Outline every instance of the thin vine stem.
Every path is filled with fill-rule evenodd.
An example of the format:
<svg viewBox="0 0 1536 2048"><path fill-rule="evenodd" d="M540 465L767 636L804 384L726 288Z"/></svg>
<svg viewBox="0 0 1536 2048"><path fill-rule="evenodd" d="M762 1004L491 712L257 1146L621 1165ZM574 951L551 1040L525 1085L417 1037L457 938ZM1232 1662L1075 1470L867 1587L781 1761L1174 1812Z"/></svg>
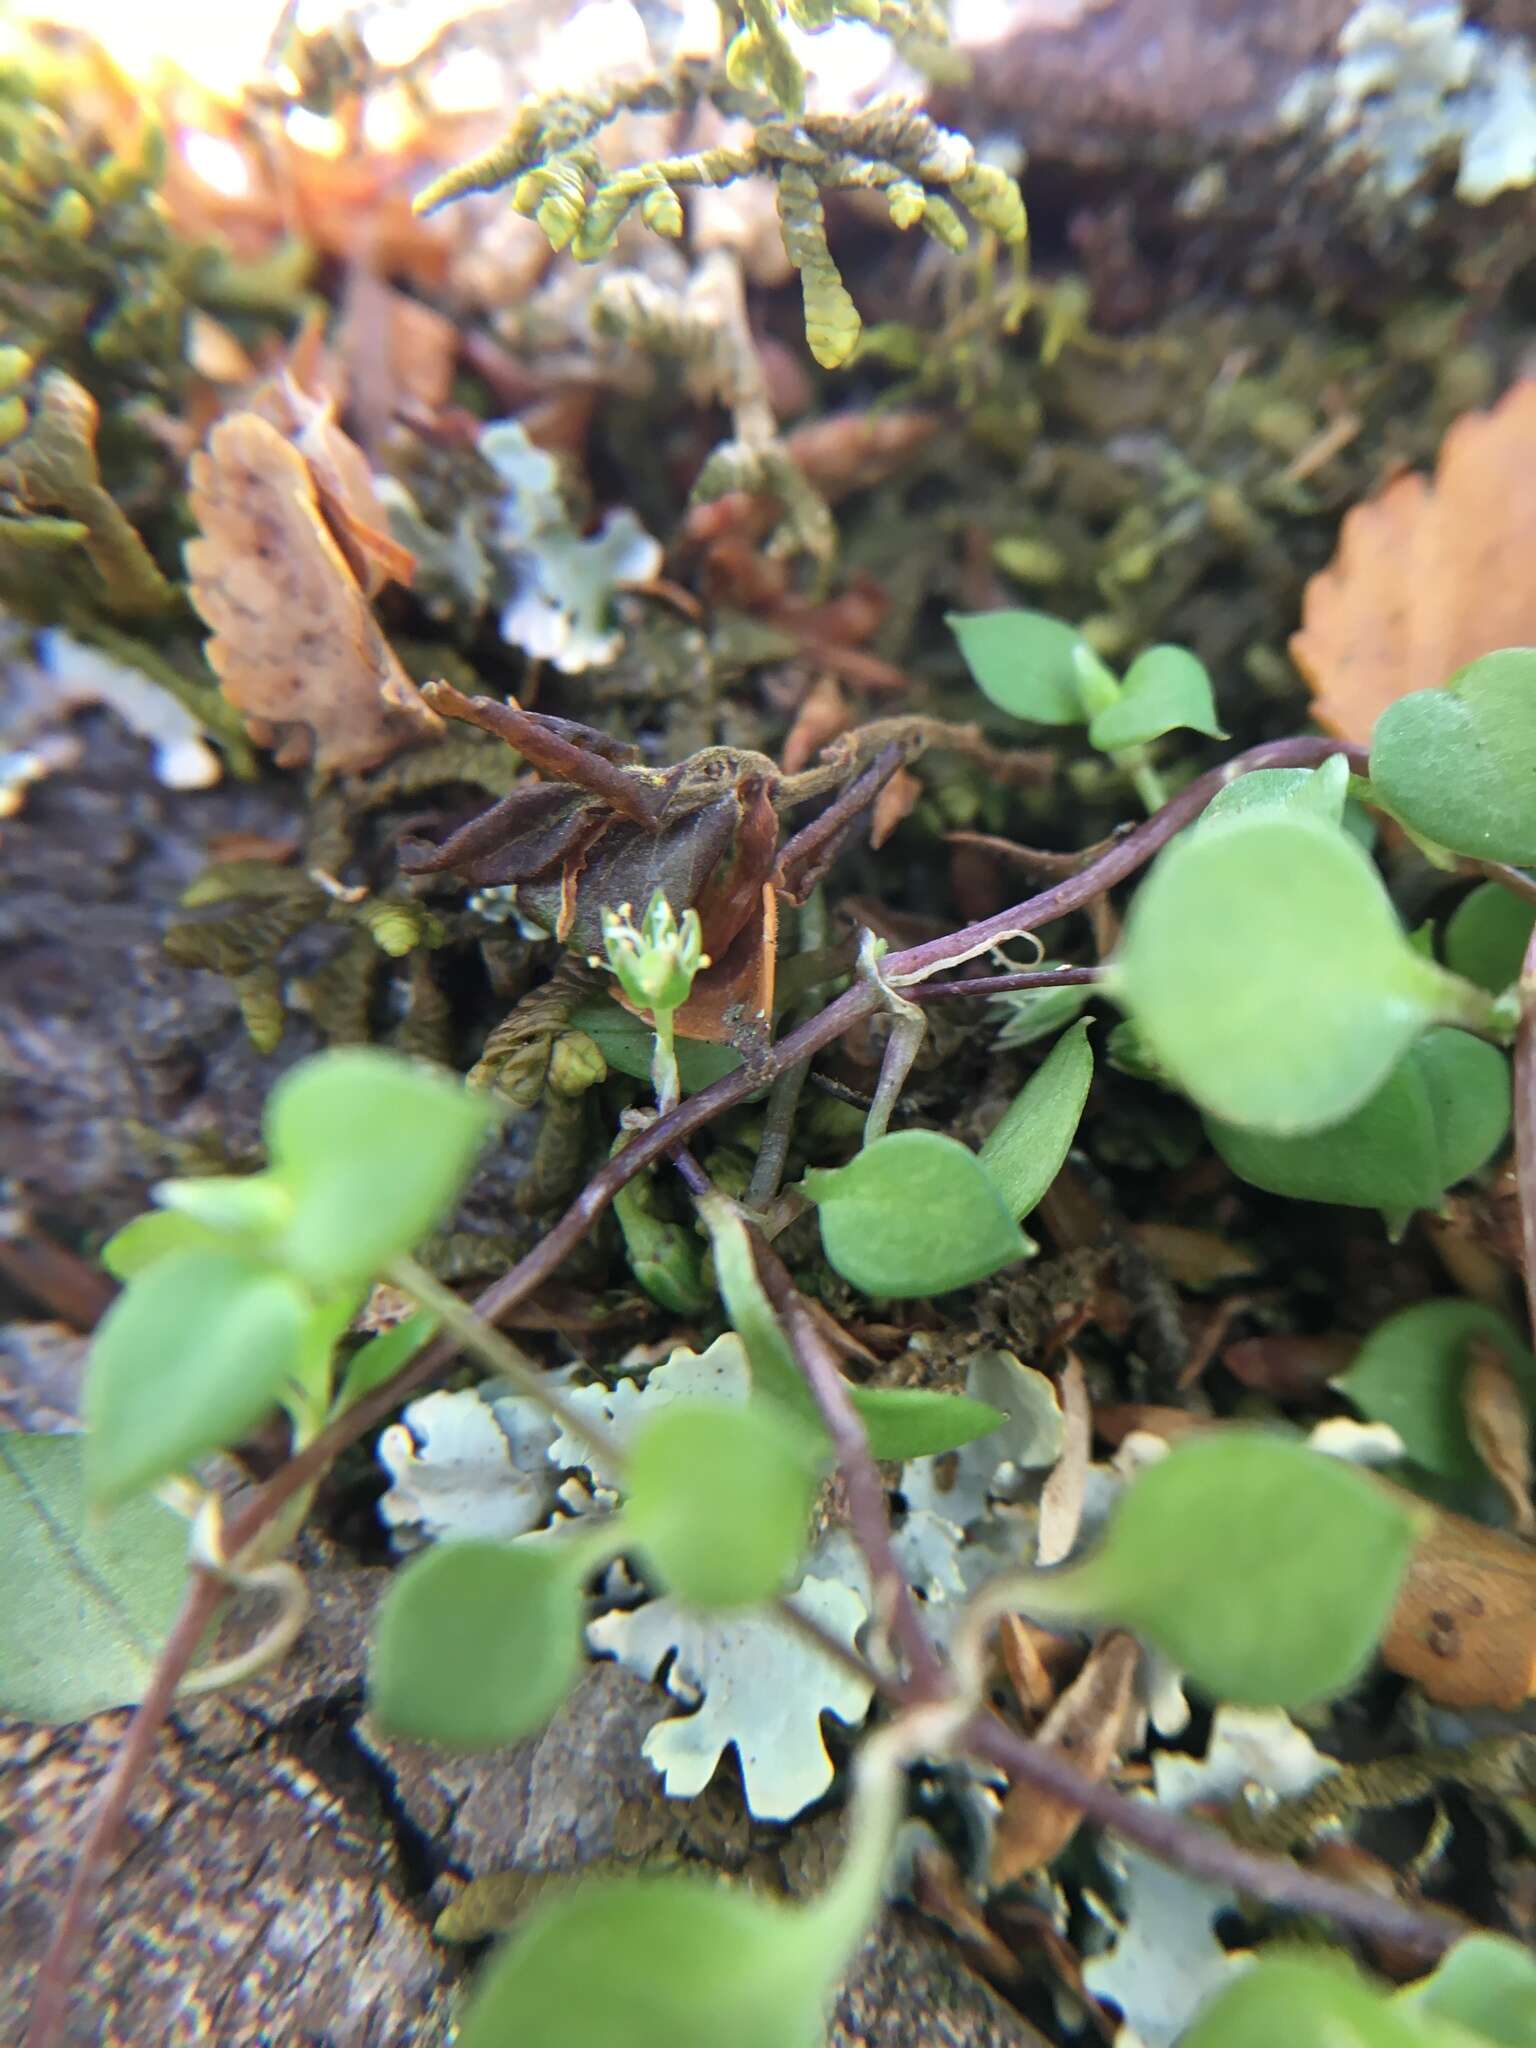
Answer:
<svg viewBox="0 0 1536 2048"><path fill-rule="evenodd" d="M885 1487L871 1453L867 1432L854 1406L834 1350L784 1265L760 1232L747 1226L757 1272L832 1440L847 1496L849 1528L870 1569L875 1612L905 1659L908 1675L907 1704L933 1702L945 1698L949 1690L944 1666L921 1620L910 1587L894 1552Z"/></svg>

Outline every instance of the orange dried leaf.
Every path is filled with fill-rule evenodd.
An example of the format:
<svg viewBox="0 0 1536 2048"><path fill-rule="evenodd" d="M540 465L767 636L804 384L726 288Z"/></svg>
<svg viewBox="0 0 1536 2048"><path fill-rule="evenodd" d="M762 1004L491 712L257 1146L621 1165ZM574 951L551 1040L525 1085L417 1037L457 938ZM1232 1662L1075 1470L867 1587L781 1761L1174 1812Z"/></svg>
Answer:
<svg viewBox="0 0 1536 2048"><path fill-rule="evenodd" d="M1536 544L1536 378L1516 383L1493 410L1460 416L1443 438L1433 484L1418 474L1405 475L1346 515L1333 561L1307 584L1301 626L1289 648L1314 697L1314 717L1338 737L1365 744L1380 713L1400 696L1442 684L1469 662L1498 648L1536 643L1536 587L1529 570Z"/></svg>
<svg viewBox="0 0 1536 2048"><path fill-rule="evenodd" d="M372 617L364 593L320 510L316 481L302 453L267 420L246 411L223 420L191 464L189 502L200 533L184 550L193 603L212 633L206 651L228 701L243 713L256 743L272 747L281 766L313 760L322 772L352 772L374 766L399 748L437 735L442 723L426 706Z"/></svg>
<svg viewBox="0 0 1536 2048"><path fill-rule="evenodd" d="M880 791L872 809L869 842L872 849L878 850L915 807L923 792L923 784L908 770L900 767Z"/></svg>
<svg viewBox="0 0 1536 2048"><path fill-rule="evenodd" d="M1445 1511L1435 1511L1412 1557L1380 1654L1390 1669L1415 1681L1429 1698L1446 1706L1515 1709L1536 1694L1536 1552L1507 1534ZM1418 1516L1424 1515L1424 1502L1407 1496Z"/></svg>
<svg viewBox="0 0 1536 2048"><path fill-rule="evenodd" d="M802 701L784 743L782 758L785 773L794 774L805 768L820 750L848 730L854 722L852 711L836 678L830 675L822 675Z"/></svg>
<svg viewBox="0 0 1536 2048"><path fill-rule="evenodd" d="M1095 1782L1102 1781L1119 1755L1133 1698L1141 1651L1133 1636L1116 1631L1101 1638L1075 1682L1061 1695L1035 1736L1037 1745L1054 1751ZM992 1884L1000 1886L1053 1860L1069 1844L1082 1818L1080 1809L1021 1779L1008 1790L994 1836L990 1872Z"/></svg>

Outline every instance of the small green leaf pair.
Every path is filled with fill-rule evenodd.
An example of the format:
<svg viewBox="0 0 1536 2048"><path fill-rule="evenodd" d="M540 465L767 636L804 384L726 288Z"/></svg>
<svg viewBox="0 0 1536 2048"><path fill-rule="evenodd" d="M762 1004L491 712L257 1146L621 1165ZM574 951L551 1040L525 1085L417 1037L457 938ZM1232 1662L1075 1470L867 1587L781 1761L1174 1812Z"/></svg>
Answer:
<svg viewBox="0 0 1536 2048"><path fill-rule="evenodd" d="M1215 738L1226 737L1216 718L1210 675L1194 655L1176 646L1156 645L1137 657L1119 682L1079 632L1054 616L1026 609L1007 609L976 615L950 614L947 619L977 685L991 701L1015 717L1053 726L1087 725L1090 744L1109 754L1130 753L1175 730L1190 730Z"/></svg>
<svg viewBox="0 0 1536 2048"><path fill-rule="evenodd" d="M128 1225L106 1248L105 1263L126 1285L99 1329L85 1379L86 1483L93 1504L114 1504L245 1436L273 1405L284 1405L306 1427L319 1424L330 1402L331 1355L375 1276L447 1216L495 1119L492 1105L439 1071L382 1051L350 1049L321 1055L292 1069L269 1099L264 1126L271 1166L255 1176L166 1182L156 1192L165 1207Z"/></svg>
<svg viewBox="0 0 1536 2048"><path fill-rule="evenodd" d="M511 1742L543 1725L575 1682L583 1657L584 1587L592 1572L621 1552L635 1556L673 1595L699 1610L715 1612L759 1605L787 1588L802 1554L821 1463L821 1444L802 1424L766 1400L743 1406L703 1398L673 1402L646 1422L625 1456L623 1512L510 1542L456 1541L435 1546L399 1572L386 1595L374 1634L369 1701L380 1724L395 1733L472 1751Z"/></svg>
<svg viewBox="0 0 1536 2048"><path fill-rule="evenodd" d="M842 1168L808 1172L802 1185L820 1212L823 1245L830 1264L849 1282L875 1297L908 1298L940 1294L975 1282L1038 1249L1019 1227L1019 1220L1037 1206L1065 1160L1086 1100L1094 1068L1084 1020L1065 1032L976 1154L952 1138L930 1131L901 1132L879 1138Z"/></svg>

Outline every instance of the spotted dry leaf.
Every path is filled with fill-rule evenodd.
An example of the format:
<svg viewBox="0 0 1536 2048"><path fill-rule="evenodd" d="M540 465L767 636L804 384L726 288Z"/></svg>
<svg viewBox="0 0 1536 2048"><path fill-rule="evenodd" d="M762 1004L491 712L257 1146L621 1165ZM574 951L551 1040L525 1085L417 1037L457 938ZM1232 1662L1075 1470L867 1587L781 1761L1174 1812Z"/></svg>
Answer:
<svg viewBox="0 0 1536 2048"><path fill-rule="evenodd" d="M212 633L205 649L228 701L242 713L257 744L271 747L284 767L312 760L321 772L355 772L376 765L397 749L438 735L442 723L424 703L373 619L362 589L321 512L315 479L302 453L268 420L244 411L222 420L191 464L189 500L200 533L184 550L194 605Z"/></svg>
<svg viewBox="0 0 1536 2048"><path fill-rule="evenodd" d="M1345 740L1366 744L1379 713L1402 695L1442 684L1469 662L1498 648L1536 644L1536 587L1529 570L1536 544L1536 378L1516 383L1492 411L1465 414L1453 423L1442 442L1433 483L1417 473L1405 475L1346 515L1333 562L1307 583L1301 630L1290 639L1290 652L1313 694L1316 721Z"/></svg>
<svg viewBox="0 0 1536 2048"><path fill-rule="evenodd" d="M1420 1498L1400 1495L1421 1519L1422 1533L1409 1564L1390 1623L1379 1646L1388 1669L1414 1680L1431 1701L1454 1707L1516 1709L1536 1695L1536 1551L1513 1536L1443 1510L1427 1509Z"/></svg>

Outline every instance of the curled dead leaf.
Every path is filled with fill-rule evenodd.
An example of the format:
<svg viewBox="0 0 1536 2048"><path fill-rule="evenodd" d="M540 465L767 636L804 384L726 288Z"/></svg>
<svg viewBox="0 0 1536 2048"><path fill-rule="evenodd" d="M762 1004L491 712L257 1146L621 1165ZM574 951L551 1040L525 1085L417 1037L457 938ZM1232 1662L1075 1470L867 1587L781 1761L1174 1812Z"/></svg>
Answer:
<svg viewBox="0 0 1536 2048"><path fill-rule="evenodd" d="M1532 1502L1531 1418L1523 1396L1498 1345L1485 1338L1473 1338L1468 1345L1467 1365L1461 1388L1463 1409L1470 1441L1505 1498L1515 1533L1528 1541L1536 1534L1536 1509Z"/></svg>
<svg viewBox="0 0 1536 2048"><path fill-rule="evenodd" d="M1062 1693L1034 1737L1038 1745L1056 1752L1093 1781L1102 1781L1120 1753L1133 1700L1141 1652L1133 1636L1118 1630L1101 1638L1075 1682ZM1082 1818L1080 1809L1020 1780L1007 1793L994 1835L990 1876L999 1887L1055 1858L1068 1845Z"/></svg>
<svg viewBox="0 0 1536 2048"><path fill-rule="evenodd" d="M854 722L852 710L837 679L830 675L822 675L800 703L781 752L785 773L794 774L805 768L821 749L850 728Z"/></svg>
<svg viewBox="0 0 1536 2048"><path fill-rule="evenodd" d="M1461 415L1444 436L1432 484L1418 473L1403 475L1345 516L1335 557L1305 588L1302 627L1290 640L1290 652L1312 691L1316 721L1343 739L1365 744L1382 709L1405 694L1442 684L1467 663L1498 648L1536 643L1536 588L1528 569L1536 543L1536 378L1517 382L1493 410Z"/></svg>
<svg viewBox="0 0 1536 2048"><path fill-rule="evenodd" d="M306 456L267 419L246 411L222 420L191 464L189 499L200 533L184 549L193 603L212 633L206 651L228 701L244 715L253 738L287 767L312 759L321 772L351 772L374 766L401 747L433 737L443 728L395 657L370 611L362 587L320 509L320 491Z"/></svg>
<svg viewBox="0 0 1536 2048"><path fill-rule="evenodd" d="M1507 1534L1445 1511L1432 1511L1411 1559L1391 1622L1380 1647L1388 1668L1415 1681L1430 1699L1448 1706L1514 1709L1536 1694L1536 1552ZM1406 1495L1421 1518L1426 1513L1423 1501Z"/></svg>
<svg viewBox="0 0 1536 2048"><path fill-rule="evenodd" d="M1042 1720L1056 1700L1061 1679L1077 1660L1079 1646L1020 1615L1005 1615L1000 1623L998 1641L1005 1669L1030 1726Z"/></svg>
<svg viewBox="0 0 1536 2048"><path fill-rule="evenodd" d="M1064 1422L1063 1451L1041 1490L1035 1562L1042 1567L1061 1562L1073 1548L1080 1530L1091 1447L1093 1416L1083 1367L1075 1354L1069 1351L1058 1383Z"/></svg>

